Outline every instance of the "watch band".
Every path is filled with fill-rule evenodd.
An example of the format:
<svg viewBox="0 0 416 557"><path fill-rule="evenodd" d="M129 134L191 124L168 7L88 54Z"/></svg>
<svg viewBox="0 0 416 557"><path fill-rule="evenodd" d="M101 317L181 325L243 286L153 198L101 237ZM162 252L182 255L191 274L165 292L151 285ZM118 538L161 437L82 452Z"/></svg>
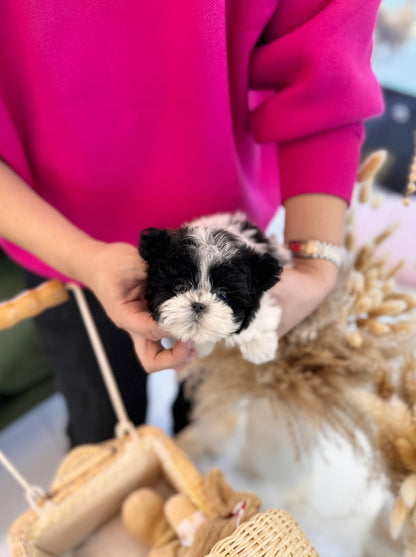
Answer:
<svg viewBox="0 0 416 557"><path fill-rule="evenodd" d="M343 252L342 248L334 244L318 241L320 240L309 239L311 240L297 241L290 241L287 245L289 249L295 257L308 258L318 258L327 260L335 264L338 268L341 266L343 258Z"/></svg>

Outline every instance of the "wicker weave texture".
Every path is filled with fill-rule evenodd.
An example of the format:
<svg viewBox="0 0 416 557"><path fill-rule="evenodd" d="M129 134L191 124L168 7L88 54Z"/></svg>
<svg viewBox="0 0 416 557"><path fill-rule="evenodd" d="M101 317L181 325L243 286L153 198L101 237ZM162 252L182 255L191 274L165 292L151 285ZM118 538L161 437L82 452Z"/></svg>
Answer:
<svg viewBox="0 0 416 557"><path fill-rule="evenodd" d="M33 557L35 554L35 550L27 540L27 533L36 521L37 517L35 513L32 509L29 509L14 522L9 531L8 538L10 547L13 557Z"/></svg>
<svg viewBox="0 0 416 557"><path fill-rule="evenodd" d="M143 426L138 430L141 439L148 439L153 449L157 455L165 475L178 492L185 493L195 505L209 517L216 516L217 509L213 505L206 490L204 483L204 479L196 467L189 459L185 453L175 444L175 442L156 427L150 426Z"/></svg>
<svg viewBox="0 0 416 557"><path fill-rule="evenodd" d="M115 459L119 458L125 449L126 440L113 439L113 441L95 445L85 445L72 449L67 455L59 467L49 491L60 500L59 493L66 497L73 491L77 489L86 483L90 477L96 476L103 469L110 465Z"/></svg>
<svg viewBox="0 0 416 557"><path fill-rule="evenodd" d="M37 550L37 540L48 527L63 521L65 516L69 513L75 512L85 504L91 497L94 486L99 485L101 489L105 489L107 484L104 480L111 470L111 478L114 474L125 475L126 449L131 448L128 437L121 439L115 439L96 445L87 445L75 448L65 457L58 470L45 501L55 504L57 509L52 513L48 513L49 518L45 520L37 516L33 510L29 509L14 522L9 531L9 543L14 557L22 557L44 555ZM155 454L150 446L139 440L139 444L132 444L136 449L129 458L132 462L130 468L135 466L135 461L141 454L148 462L150 475L160 475L160 468ZM110 492L112 481L108 485Z"/></svg>
<svg viewBox="0 0 416 557"><path fill-rule="evenodd" d="M206 557L320 557L315 550L299 525L287 511L273 509L256 515L250 520L244 523L230 536L218 542Z"/></svg>

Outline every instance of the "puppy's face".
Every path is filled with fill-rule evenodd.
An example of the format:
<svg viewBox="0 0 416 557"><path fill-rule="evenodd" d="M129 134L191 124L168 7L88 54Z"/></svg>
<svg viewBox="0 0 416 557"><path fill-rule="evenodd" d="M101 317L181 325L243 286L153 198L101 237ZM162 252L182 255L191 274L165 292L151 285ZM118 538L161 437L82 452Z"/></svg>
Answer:
<svg viewBox="0 0 416 557"><path fill-rule="evenodd" d="M246 328L253 318L259 306L261 295L278 281L281 268L278 261L268 254L259 254L242 242L238 237L223 230L216 230L194 227L183 227L178 230L171 230L150 228L143 231L140 236L139 249L140 255L148 264L148 275L145 295L150 313L160 326L173 336L184 341L191 340L199 344L218 341L233 333L238 333Z"/></svg>

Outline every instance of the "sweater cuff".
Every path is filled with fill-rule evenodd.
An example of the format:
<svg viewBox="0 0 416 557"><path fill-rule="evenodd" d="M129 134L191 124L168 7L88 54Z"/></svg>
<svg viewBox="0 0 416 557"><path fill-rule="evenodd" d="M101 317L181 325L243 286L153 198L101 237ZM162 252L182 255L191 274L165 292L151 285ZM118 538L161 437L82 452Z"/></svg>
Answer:
<svg viewBox="0 0 416 557"><path fill-rule="evenodd" d="M293 196L310 193L319 193L335 195L344 199L350 204L354 185L356 181L362 143L364 136L364 126L359 123L327 131L297 140L279 144L279 158L282 202Z"/></svg>

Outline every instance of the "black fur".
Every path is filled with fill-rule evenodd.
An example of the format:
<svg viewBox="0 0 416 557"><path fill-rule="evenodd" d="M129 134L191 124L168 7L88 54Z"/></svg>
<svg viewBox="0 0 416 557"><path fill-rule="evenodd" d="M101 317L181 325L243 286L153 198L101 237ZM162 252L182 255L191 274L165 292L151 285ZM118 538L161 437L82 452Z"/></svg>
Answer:
<svg viewBox="0 0 416 557"><path fill-rule="evenodd" d="M150 314L157 321L159 317L159 308L161 304L176 294L179 287L187 289L197 285L198 279L198 270L195 259L189 248L194 245L190 238L186 236L186 229L182 228L176 231L168 231L164 229L149 228L142 231L139 243L139 252L141 256L148 264L145 296Z"/></svg>
<svg viewBox="0 0 416 557"><path fill-rule="evenodd" d="M214 292L218 291L226 296L225 301L232 308L236 322L241 325L236 332L240 332L248 327L259 307L261 294L270 288L279 281L282 269L277 260L269 254L259 254L245 246L241 246L238 255L227 261L211 268L210 277Z"/></svg>
<svg viewBox="0 0 416 557"><path fill-rule="evenodd" d="M169 229L153 228L146 228L141 233L139 243L139 252L142 258L149 263L153 262L163 256L163 253L167 252L170 246L171 236Z"/></svg>

